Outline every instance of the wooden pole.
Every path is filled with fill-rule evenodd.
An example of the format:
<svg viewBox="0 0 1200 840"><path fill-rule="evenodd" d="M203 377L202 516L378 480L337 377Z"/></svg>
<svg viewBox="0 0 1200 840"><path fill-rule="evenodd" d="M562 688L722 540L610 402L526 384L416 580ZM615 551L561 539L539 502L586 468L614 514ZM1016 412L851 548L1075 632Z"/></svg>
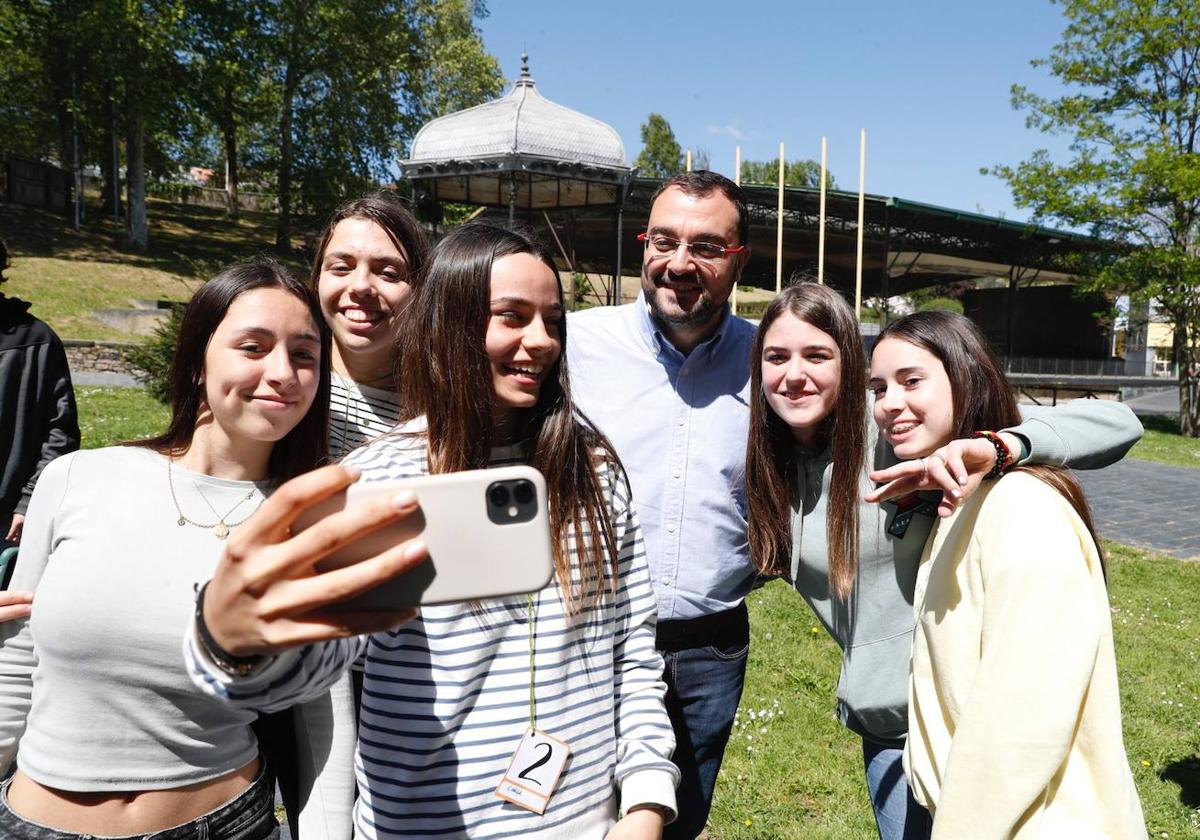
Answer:
<svg viewBox="0 0 1200 840"><path fill-rule="evenodd" d="M862 279L864 240L865 175L866 135L865 127L860 133L859 189L858 202L855 290L855 307L856 317L861 317Z"/></svg>
<svg viewBox="0 0 1200 840"><path fill-rule="evenodd" d="M689 147L686 151L686 171L691 173L692 169L692 153Z"/></svg>
<svg viewBox="0 0 1200 840"><path fill-rule="evenodd" d="M740 185L741 152L740 145L735 146L735 167L734 180L735 184ZM731 294L731 305L733 314L736 315L738 310L738 285L736 280ZM749 243L738 243L744 245Z"/></svg>
<svg viewBox="0 0 1200 840"><path fill-rule="evenodd" d="M778 201L777 212L776 272L776 293L781 292L782 282L782 275L784 207L785 145L781 140L779 148Z"/></svg>
<svg viewBox="0 0 1200 840"><path fill-rule="evenodd" d="M826 192L827 170L827 138L822 136L821 141L819 210L818 243L818 283L824 283L825 243L826 223Z"/></svg>

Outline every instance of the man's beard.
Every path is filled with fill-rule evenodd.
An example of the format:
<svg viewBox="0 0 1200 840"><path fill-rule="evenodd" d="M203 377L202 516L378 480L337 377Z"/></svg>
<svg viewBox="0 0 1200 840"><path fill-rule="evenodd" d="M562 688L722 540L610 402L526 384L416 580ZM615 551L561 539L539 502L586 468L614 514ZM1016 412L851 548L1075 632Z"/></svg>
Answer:
<svg viewBox="0 0 1200 840"><path fill-rule="evenodd" d="M709 292L698 281L699 296L690 310L680 313L670 313L665 311L659 301L658 294L661 290L643 267L642 278L642 288L654 319L663 324L678 327L694 327L710 323L719 315L722 307L715 302Z"/></svg>

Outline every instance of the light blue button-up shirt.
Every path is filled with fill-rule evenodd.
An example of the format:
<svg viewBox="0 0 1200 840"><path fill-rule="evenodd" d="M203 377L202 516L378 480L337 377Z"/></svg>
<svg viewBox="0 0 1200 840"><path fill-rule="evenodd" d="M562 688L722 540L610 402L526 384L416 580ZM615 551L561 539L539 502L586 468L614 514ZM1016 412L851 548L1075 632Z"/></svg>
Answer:
<svg viewBox="0 0 1200 840"><path fill-rule="evenodd" d="M749 558L744 471L749 412L750 355L756 328L727 311L714 336L685 356L674 347L650 317L643 296L633 304L587 310L568 316L567 345L572 394L579 409L612 441L630 479L657 598L660 620L694 618L735 607L743 601L756 577Z"/></svg>

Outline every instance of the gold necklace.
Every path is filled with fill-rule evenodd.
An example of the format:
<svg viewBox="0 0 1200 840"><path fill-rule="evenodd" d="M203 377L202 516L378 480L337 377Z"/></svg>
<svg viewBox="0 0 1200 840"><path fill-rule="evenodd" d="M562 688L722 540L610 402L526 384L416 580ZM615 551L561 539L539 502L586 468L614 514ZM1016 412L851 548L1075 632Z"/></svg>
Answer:
<svg viewBox="0 0 1200 840"><path fill-rule="evenodd" d="M253 511L241 520L232 523L228 523L224 520L254 495L258 488L253 487L245 497L241 499L223 516L219 515L201 491L200 495L218 517L218 522L211 524L205 524L197 522L189 518L183 513L177 497L173 483L172 470L173 459L167 455L168 464L167 469L169 486L172 499L178 514L177 524L182 527L188 524L204 529L212 530L215 537L223 541L229 534L231 529L243 523L255 514L265 501L265 495Z"/></svg>

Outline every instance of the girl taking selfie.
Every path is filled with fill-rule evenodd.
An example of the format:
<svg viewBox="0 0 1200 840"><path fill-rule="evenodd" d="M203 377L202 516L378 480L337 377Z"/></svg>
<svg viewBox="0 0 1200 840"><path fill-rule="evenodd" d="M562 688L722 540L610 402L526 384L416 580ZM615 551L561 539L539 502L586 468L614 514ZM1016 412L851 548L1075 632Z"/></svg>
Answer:
<svg viewBox="0 0 1200 840"><path fill-rule="evenodd" d="M573 408L563 349L567 337L559 278L547 254L519 234L486 225L465 225L439 243L403 326L400 352L402 425L397 432L352 454L346 467L332 467L278 493L228 552L202 595L195 630L187 639L189 665L196 683L237 708L268 709L300 701L335 679L365 648L366 660L357 762L356 834L368 838L419 836L590 838L657 838L674 809L673 733L663 705L662 661L654 646L654 599L624 476L610 445ZM369 482L513 463L535 466L546 477L555 571L551 584L530 596L498 598L384 614L336 612L331 606L421 561L425 549L417 539L394 547L373 559L335 572L317 571L315 561L376 523L412 512L411 493L369 508L338 512L293 536L290 526L312 497L336 492L358 476ZM543 813L527 810L496 794L516 750L530 726L568 744L570 755ZM497 555L496 565L517 560Z"/></svg>

